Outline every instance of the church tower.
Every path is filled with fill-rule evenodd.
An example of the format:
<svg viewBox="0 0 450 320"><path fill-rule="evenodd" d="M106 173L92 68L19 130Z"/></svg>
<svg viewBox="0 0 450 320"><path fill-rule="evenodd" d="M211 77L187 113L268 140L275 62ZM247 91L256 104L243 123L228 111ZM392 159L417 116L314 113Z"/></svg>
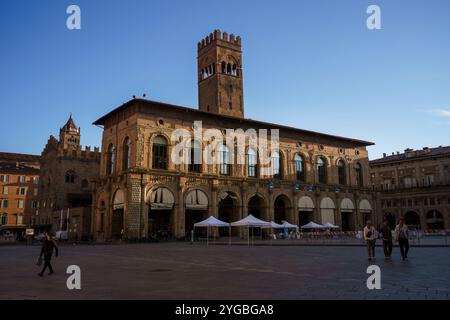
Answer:
<svg viewBox="0 0 450 320"><path fill-rule="evenodd" d="M198 84L199 106L200 110L225 115L244 118L243 86L241 38L233 35L229 35L225 32L222 34L220 30L216 30L198 44Z"/></svg>
<svg viewBox="0 0 450 320"><path fill-rule="evenodd" d="M81 136L79 127L77 127L73 119L71 114L68 120L64 126L60 129L60 140L59 142L61 146L65 149L77 150L80 146L80 138Z"/></svg>

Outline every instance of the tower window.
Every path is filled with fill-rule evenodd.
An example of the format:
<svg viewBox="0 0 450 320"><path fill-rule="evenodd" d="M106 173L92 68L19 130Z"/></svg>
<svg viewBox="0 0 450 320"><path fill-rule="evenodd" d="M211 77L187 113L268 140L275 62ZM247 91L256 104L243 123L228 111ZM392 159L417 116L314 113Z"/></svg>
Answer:
<svg viewBox="0 0 450 320"><path fill-rule="evenodd" d="M229 109L232 110L232 102L229 102Z"/></svg>
<svg viewBox="0 0 450 320"><path fill-rule="evenodd" d="M223 61L221 65L222 69L222 73L226 73L226 63L224 62Z"/></svg>
<svg viewBox="0 0 450 320"><path fill-rule="evenodd" d="M231 73L233 76L237 76L237 68L235 64L232 66L232 70Z"/></svg>
<svg viewBox="0 0 450 320"><path fill-rule="evenodd" d="M66 172L65 178L65 182L67 183L71 183L71 184L75 183L75 172L72 170L70 170Z"/></svg>
<svg viewBox="0 0 450 320"><path fill-rule="evenodd" d="M227 74L231 74L232 73L232 69L230 68L232 68L230 63L228 63L227 66Z"/></svg>

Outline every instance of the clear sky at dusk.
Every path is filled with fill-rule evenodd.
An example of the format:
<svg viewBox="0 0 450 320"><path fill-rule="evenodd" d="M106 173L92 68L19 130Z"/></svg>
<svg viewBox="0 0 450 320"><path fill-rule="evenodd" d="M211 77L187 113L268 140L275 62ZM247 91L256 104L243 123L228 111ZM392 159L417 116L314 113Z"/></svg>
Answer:
<svg viewBox="0 0 450 320"><path fill-rule="evenodd" d="M50 134L57 135L71 112L82 129L82 145L100 146L102 130L92 125L96 119L136 95L146 92L149 99L194 107L198 106L196 64L197 42L216 28L242 36L243 47L245 117L376 142L376 146L369 147L370 158L380 157L383 152L402 151L408 147L450 145L450 0L409 1L355 0L338 1L312 0L305 1L239 0L218 1L208 0L167 0L163 1L137 0L124 1L114 0L28 1L0 0L0 108L1 114L0 151L40 154ZM70 31L66 27L66 7L74 3L81 7L82 29ZM368 30L366 26L367 8L371 3L381 6L382 30Z"/></svg>

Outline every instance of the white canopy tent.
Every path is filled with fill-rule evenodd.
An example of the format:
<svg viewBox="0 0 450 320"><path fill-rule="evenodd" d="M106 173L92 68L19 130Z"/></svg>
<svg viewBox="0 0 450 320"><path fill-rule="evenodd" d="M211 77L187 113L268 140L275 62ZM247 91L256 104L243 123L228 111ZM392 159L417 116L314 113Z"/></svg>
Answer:
<svg viewBox="0 0 450 320"><path fill-rule="evenodd" d="M311 222L308 223L308 224L301 226L301 229L324 229L324 226L311 221Z"/></svg>
<svg viewBox="0 0 450 320"><path fill-rule="evenodd" d="M194 224L194 228L199 227L206 227L207 229L207 244L208 246L209 234L209 228L212 227L226 227L230 228L230 224L226 222L222 221L218 219L213 216L210 216L210 217L200 222L198 222Z"/></svg>
<svg viewBox="0 0 450 320"><path fill-rule="evenodd" d="M323 225L324 228L329 229L339 229L340 227L336 225L329 223L327 223Z"/></svg>
<svg viewBox="0 0 450 320"><path fill-rule="evenodd" d="M195 223L194 226L195 227L229 227L230 225L229 223L221 221L213 216L210 216L210 217L200 222Z"/></svg>
<svg viewBox="0 0 450 320"><path fill-rule="evenodd" d="M261 228L266 229L272 228L277 229L283 229L284 227L280 224L275 223L274 221L270 221L270 223L269 221L270 225L261 227Z"/></svg>
<svg viewBox="0 0 450 320"><path fill-rule="evenodd" d="M232 222L231 225L233 227L247 227L248 231L248 245L250 245L250 228L257 227L262 228L266 227L267 228L271 228L271 223L266 221L261 220L257 218L250 214L247 217L235 222Z"/></svg>
<svg viewBox="0 0 450 320"><path fill-rule="evenodd" d="M257 218L250 214L247 217L235 222L232 222L231 225L233 227L239 227L243 226L248 227L260 227L269 226L270 228L270 222L264 221Z"/></svg>
<svg viewBox="0 0 450 320"><path fill-rule="evenodd" d="M300 228L296 225L290 223L286 221L282 221L284 222L280 225L284 228L289 228L287 229L293 228L298 229Z"/></svg>

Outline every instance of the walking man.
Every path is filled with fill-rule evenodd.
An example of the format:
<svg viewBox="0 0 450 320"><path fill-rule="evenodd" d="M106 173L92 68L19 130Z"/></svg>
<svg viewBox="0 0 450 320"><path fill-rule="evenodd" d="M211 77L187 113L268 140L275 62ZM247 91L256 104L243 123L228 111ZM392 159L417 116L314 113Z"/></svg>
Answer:
<svg viewBox="0 0 450 320"><path fill-rule="evenodd" d="M363 231L365 242L366 240L368 251L368 260L376 259L375 258L375 241L376 243L375 234L375 229L372 225L372 223L369 219Z"/></svg>
<svg viewBox="0 0 450 320"><path fill-rule="evenodd" d="M55 251L55 257L58 257L58 248L55 242L52 238L48 233L45 233L45 235L42 242L42 246L39 259L42 259L42 255L44 258L44 265L42 271L37 275L41 277L42 277L48 266L49 270L49 275L53 274L54 273L53 269L51 265L51 259L53 252L54 249Z"/></svg>
<svg viewBox="0 0 450 320"><path fill-rule="evenodd" d="M404 260L406 260L408 256L409 246L409 231L408 226L404 224L404 219L400 217L398 224L395 229L396 241L398 241L403 261Z"/></svg>
<svg viewBox="0 0 450 320"><path fill-rule="evenodd" d="M391 259L393 244L392 230L387 220L384 220L382 229L381 230L383 242L383 247L384 251L385 259Z"/></svg>

